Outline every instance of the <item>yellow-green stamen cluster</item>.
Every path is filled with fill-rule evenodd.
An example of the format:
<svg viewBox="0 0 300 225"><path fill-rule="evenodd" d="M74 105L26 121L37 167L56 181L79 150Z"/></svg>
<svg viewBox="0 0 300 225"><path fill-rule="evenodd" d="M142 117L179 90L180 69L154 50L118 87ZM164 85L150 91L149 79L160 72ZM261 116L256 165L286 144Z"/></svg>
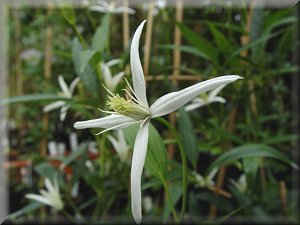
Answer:
<svg viewBox="0 0 300 225"><path fill-rule="evenodd" d="M149 116L150 115L150 111L147 108L140 105L131 100L127 100L123 98L117 94L113 94L115 95L109 96L109 101L107 102L108 108L118 113L132 118L136 120L143 120Z"/></svg>

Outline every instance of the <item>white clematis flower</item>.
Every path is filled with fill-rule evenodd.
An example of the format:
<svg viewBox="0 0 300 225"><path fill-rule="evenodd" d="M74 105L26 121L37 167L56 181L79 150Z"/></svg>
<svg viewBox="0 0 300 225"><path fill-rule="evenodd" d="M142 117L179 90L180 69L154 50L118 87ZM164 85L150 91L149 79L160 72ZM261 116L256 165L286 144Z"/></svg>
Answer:
<svg viewBox="0 0 300 225"><path fill-rule="evenodd" d="M163 116L176 110L190 101L200 94L211 90L223 85L228 84L241 78L240 76L234 75L223 76L208 80L191 86L180 91L170 93L163 96L158 99L149 107L146 95L146 85L142 66L139 55L139 41L143 27L146 21L143 21L134 34L132 41L130 53L130 59L132 74L133 88L130 88L133 94L127 93L131 99L125 99L116 94L110 93L108 105L114 112L110 115L103 118L77 122L73 125L76 129L95 128L105 128L99 134L109 130L116 130L124 128L134 124L140 124L140 128L137 134L135 141L132 160L131 173L131 203L133 216L137 224L140 223L142 218L141 205L141 177L145 161L147 149L149 129L150 119L153 118Z"/></svg>
<svg viewBox="0 0 300 225"><path fill-rule="evenodd" d="M99 0L97 5L90 6L89 9L93 11L97 11L99 12L115 14L124 13L124 12L130 14L135 14L135 10L131 8L127 7L119 6L118 7L114 4L116 3L112 1L109 3L107 1L103 1Z"/></svg>
<svg viewBox="0 0 300 225"><path fill-rule="evenodd" d="M215 184L214 180L213 180L218 170L218 168L217 167L213 169L207 176L208 177L204 177L195 171L193 171L193 175L195 178L197 182L197 185L202 188L205 188L210 186L214 186Z"/></svg>
<svg viewBox="0 0 300 225"><path fill-rule="evenodd" d="M227 85L223 85L209 92L209 94L204 93L191 101L191 103L184 107L186 108L183 108L187 111L191 111L203 106L207 105L214 102L226 103L226 99L225 99L222 97L216 95Z"/></svg>
<svg viewBox="0 0 300 225"><path fill-rule="evenodd" d="M242 174L237 181L236 181L232 179L229 180L232 185L239 191L242 193L245 193L247 189L247 182L245 174Z"/></svg>
<svg viewBox="0 0 300 225"><path fill-rule="evenodd" d="M126 142L123 131L122 130L118 130L117 133L117 139L110 135L107 137L113 146L117 153L121 161L124 162L128 160L129 155L129 151L130 147Z"/></svg>
<svg viewBox="0 0 300 225"><path fill-rule="evenodd" d="M60 113L60 120L63 121L64 121L66 116L69 105L67 105L65 101L61 100L60 101L56 101L47 105L43 108L43 112L46 113L58 108L61 108ZM63 92L63 96L67 98L72 98L72 96L76 86L80 80L80 78L78 77L74 79L70 85L70 87L68 87L62 75L59 75L58 79L59 83L60 86Z"/></svg>
<svg viewBox="0 0 300 225"><path fill-rule="evenodd" d="M117 86L125 74L123 71L118 73L113 76L112 76L111 72L110 67L120 63L122 61L119 59L113 59L106 63L102 62L101 63L101 70L103 78L104 83L106 87L107 87L109 91L114 92Z"/></svg>
<svg viewBox="0 0 300 225"><path fill-rule="evenodd" d="M60 210L62 210L64 206L60 196L59 186L58 185L57 180L54 180L52 185L51 181L47 178L45 180L45 185L47 190L40 190L41 195L33 194L26 194L25 197L29 199L35 200L42 203L46 205L48 205L59 211Z"/></svg>

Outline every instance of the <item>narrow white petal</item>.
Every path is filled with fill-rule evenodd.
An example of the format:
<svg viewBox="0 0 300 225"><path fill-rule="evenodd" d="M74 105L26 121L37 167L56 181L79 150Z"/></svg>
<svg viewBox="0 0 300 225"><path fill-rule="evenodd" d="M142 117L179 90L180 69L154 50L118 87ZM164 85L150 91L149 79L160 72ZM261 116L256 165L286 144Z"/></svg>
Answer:
<svg viewBox="0 0 300 225"><path fill-rule="evenodd" d="M113 83L112 89L114 90L110 90L113 92L116 88L120 82L122 78L125 74L123 71L122 72L115 74L112 79L112 85Z"/></svg>
<svg viewBox="0 0 300 225"><path fill-rule="evenodd" d="M96 128L104 128L106 129L120 125L120 129L130 126L130 125L127 124L131 122L135 122L137 121L129 117L127 117L123 115L111 115L101 118L84 121L80 121L75 123L74 126L77 129ZM121 125L124 124L124 126Z"/></svg>
<svg viewBox="0 0 300 225"><path fill-rule="evenodd" d="M193 103L189 104L186 106L184 108L185 111L191 111L196 109L204 105L205 104L201 103L196 102L198 103Z"/></svg>
<svg viewBox="0 0 300 225"><path fill-rule="evenodd" d="M135 14L136 11L134 9L126 7L119 7L115 9L114 12L117 13L122 13L125 12L123 13L133 14L131 15Z"/></svg>
<svg viewBox="0 0 300 225"><path fill-rule="evenodd" d="M120 148L118 141L113 137L113 136L109 135L107 137L113 146L116 151L118 152Z"/></svg>
<svg viewBox="0 0 300 225"><path fill-rule="evenodd" d="M62 75L59 75L58 80L59 80L59 84L62 90L66 97L71 97L71 94L67 85Z"/></svg>
<svg viewBox="0 0 300 225"><path fill-rule="evenodd" d="M107 12L108 11L106 7L100 6L96 5L98 6L91 6L88 8L92 11L103 12Z"/></svg>
<svg viewBox="0 0 300 225"><path fill-rule="evenodd" d="M55 101L55 102L48 104L43 108L43 112L46 113L58 108L59 108L65 104L65 101Z"/></svg>
<svg viewBox="0 0 300 225"><path fill-rule="evenodd" d="M70 92L72 96L73 94L73 93L77 84L79 83L80 79L79 77L78 77L74 79L70 85Z"/></svg>
<svg viewBox="0 0 300 225"><path fill-rule="evenodd" d="M241 77L237 75L226 75L228 76L223 76L215 78L205 81L199 83L191 86L182 90L177 92L173 92L165 95L156 100L150 107L151 115L152 119L154 117L162 116L170 113L176 110L181 107L194 98L204 92L207 92L222 85L225 85L230 83L238 79L241 79Z"/></svg>
<svg viewBox="0 0 300 225"><path fill-rule="evenodd" d="M226 99L225 99L222 97L218 96L214 98L209 102L215 102L226 103Z"/></svg>
<svg viewBox="0 0 300 225"><path fill-rule="evenodd" d="M106 63L105 62L106 66L110 67L115 65L121 63L122 60L120 59L113 59L111 60Z"/></svg>
<svg viewBox="0 0 300 225"><path fill-rule="evenodd" d="M148 141L149 125L149 121L148 121L142 125L137 134L134 146L133 157L132 156L131 178L131 204L133 216L136 223L140 224L142 219L142 215L141 194L141 177L145 161L147 150Z"/></svg>
<svg viewBox="0 0 300 225"><path fill-rule="evenodd" d="M45 185L48 191L48 192L52 193L55 192L55 189L50 180L51 179L46 178L45 181Z"/></svg>
<svg viewBox="0 0 300 225"><path fill-rule="evenodd" d="M208 99L212 99L218 95L218 93L227 85L221 85L221 86L212 90L209 94Z"/></svg>
<svg viewBox="0 0 300 225"><path fill-rule="evenodd" d="M139 55L139 42L142 30L146 21L144 20L139 26L135 32L135 33L132 40L130 52L130 59L132 75L133 87L137 98L144 106L148 107L148 104L146 96L146 87L144 75Z"/></svg>
<svg viewBox="0 0 300 225"><path fill-rule="evenodd" d="M65 105L61 108L60 113L60 121L64 121L68 110L69 109L69 105Z"/></svg>
<svg viewBox="0 0 300 225"><path fill-rule="evenodd" d="M26 194L25 197L29 199L35 200L42 203L47 205L51 205L51 201L44 197L39 195L33 194Z"/></svg>
<svg viewBox="0 0 300 225"><path fill-rule="evenodd" d="M105 63L101 63L101 70L104 82L107 85L105 86L109 86L111 82L112 78L111 72L109 68Z"/></svg>

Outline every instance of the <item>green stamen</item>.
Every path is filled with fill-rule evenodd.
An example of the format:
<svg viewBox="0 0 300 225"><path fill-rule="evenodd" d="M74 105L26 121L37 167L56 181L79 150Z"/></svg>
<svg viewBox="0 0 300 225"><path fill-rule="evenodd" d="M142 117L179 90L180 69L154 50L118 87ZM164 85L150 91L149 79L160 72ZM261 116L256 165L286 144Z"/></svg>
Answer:
<svg viewBox="0 0 300 225"><path fill-rule="evenodd" d="M113 94L115 95L109 96L109 101L107 102L108 108L118 113L132 118L136 120L143 120L149 116L150 115L150 111L147 108L140 105L131 100L127 100L121 97L117 94Z"/></svg>

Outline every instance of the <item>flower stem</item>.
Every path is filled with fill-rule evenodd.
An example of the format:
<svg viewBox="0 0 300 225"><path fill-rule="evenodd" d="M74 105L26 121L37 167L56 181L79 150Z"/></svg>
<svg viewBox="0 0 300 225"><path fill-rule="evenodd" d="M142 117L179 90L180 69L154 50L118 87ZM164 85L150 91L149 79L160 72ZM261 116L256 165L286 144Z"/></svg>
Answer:
<svg viewBox="0 0 300 225"><path fill-rule="evenodd" d="M72 223L76 224L77 222L72 216L63 209L62 212Z"/></svg>
<svg viewBox="0 0 300 225"><path fill-rule="evenodd" d="M179 222L179 219L175 210L173 201L172 200L168 187L167 183L163 176L161 176L161 180L163 184L166 194L166 196L168 200L169 206L171 210L176 224Z"/></svg>
<svg viewBox="0 0 300 225"><path fill-rule="evenodd" d="M181 211L179 219L180 221L182 220L186 209L187 195L187 162L186 157L183 146L181 138L175 128L166 120L160 117L156 118L154 118L169 128L176 140L177 144L179 147L182 163L182 167L183 169L182 174L183 178L183 182L182 191L183 189L182 206Z"/></svg>

